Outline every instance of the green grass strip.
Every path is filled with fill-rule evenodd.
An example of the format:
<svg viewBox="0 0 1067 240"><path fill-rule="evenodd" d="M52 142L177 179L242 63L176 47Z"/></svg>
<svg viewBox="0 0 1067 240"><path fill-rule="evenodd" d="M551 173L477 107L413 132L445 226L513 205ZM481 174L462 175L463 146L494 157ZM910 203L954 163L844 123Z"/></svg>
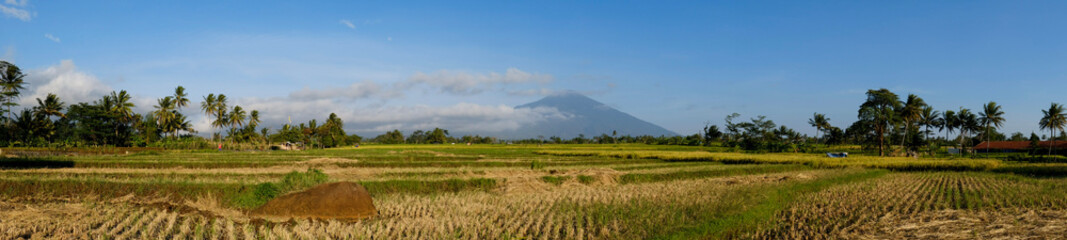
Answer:
<svg viewBox="0 0 1067 240"><path fill-rule="evenodd" d="M695 179L712 177L733 176L737 175L760 174L784 172L793 171L808 170L812 167L801 165L752 165L750 166L740 166L721 169L690 171L681 171L665 173L633 173L620 176L619 183L624 184L669 181L676 180Z"/></svg>
<svg viewBox="0 0 1067 240"><path fill-rule="evenodd" d="M724 217L680 227L679 231L674 231L666 235L656 236L653 239L731 239L740 237L744 233L754 231L760 228L770 228L779 224L775 217L777 213L786 209L798 196L819 191L835 185L868 180L886 175L887 171L883 170L873 170L831 178L806 182L794 183L766 191L761 199L751 199L760 203L733 213L726 213Z"/></svg>
<svg viewBox="0 0 1067 240"><path fill-rule="evenodd" d="M488 178L473 178L469 179L451 179L430 181L410 180L363 181L359 182L373 195L382 194L402 193L419 194L431 194L452 192L452 193L469 190L482 191L489 191L496 188L498 183L496 179Z"/></svg>

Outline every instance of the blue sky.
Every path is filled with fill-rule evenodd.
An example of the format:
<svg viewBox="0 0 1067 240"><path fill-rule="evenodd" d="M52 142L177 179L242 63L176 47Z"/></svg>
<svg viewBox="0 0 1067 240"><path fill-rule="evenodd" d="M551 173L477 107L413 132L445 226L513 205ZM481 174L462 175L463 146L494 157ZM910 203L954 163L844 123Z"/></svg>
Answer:
<svg viewBox="0 0 1067 240"><path fill-rule="evenodd" d="M548 1L528 2L376 2L104 1L62 1L6 0L0 6L0 58L14 62L31 73L31 93L22 100L29 103L37 92L56 92L68 102L89 101L117 88L133 92L142 111L148 111L156 98L171 94L176 85L185 85L195 102L208 93L226 93L236 104L260 110L269 124L325 118L332 111L341 115L350 131L373 135L395 128L406 130L439 126L459 131L500 130L546 119L552 109L524 110L511 108L559 91L575 90L633 115L683 134L695 133L707 122L721 125L725 116L736 111L746 117L761 115L805 133L815 134L806 122L813 112L826 113L834 126L845 127L853 121L867 89L889 88L903 97L914 92L939 110L977 109L988 100L1003 104L1007 120L1002 132L1036 132L1040 111L1052 102L1067 103L1067 33L1062 26L1067 22L1067 1L793 1L603 2ZM198 129L206 129L206 120L189 108Z"/></svg>

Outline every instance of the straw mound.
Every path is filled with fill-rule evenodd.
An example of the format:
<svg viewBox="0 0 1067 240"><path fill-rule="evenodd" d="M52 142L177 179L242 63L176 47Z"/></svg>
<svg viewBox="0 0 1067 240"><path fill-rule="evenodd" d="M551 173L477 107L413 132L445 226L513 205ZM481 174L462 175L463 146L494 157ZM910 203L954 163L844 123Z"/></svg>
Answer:
<svg viewBox="0 0 1067 240"><path fill-rule="evenodd" d="M298 218L354 220L377 216L377 211L369 193L361 184L349 182L336 182L316 186L304 191L288 194L275 198L259 208L252 211L251 215L255 217L274 218Z"/></svg>

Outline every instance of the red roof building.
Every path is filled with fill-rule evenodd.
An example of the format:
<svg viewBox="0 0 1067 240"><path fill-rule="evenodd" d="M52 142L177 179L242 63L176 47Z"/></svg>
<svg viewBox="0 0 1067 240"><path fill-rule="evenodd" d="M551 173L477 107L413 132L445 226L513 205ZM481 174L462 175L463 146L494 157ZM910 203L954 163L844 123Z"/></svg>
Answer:
<svg viewBox="0 0 1067 240"><path fill-rule="evenodd" d="M1030 141L997 141L987 142L983 141L974 147L974 150L978 151L987 149L992 150L999 150L1022 151L1026 150L1030 148ZM1052 141L1040 141L1038 144L1038 148L1043 149L1047 149L1052 145ZM1055 141L1055 147L1058 149L1067 149L1067 141Z"/></svg>

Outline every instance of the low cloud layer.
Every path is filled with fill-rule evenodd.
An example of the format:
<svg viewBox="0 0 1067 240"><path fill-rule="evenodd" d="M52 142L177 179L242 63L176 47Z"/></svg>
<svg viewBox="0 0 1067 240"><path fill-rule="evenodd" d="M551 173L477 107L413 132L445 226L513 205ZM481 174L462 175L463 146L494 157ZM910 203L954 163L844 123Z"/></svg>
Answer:
<svg viewBox="0 0 1067 240"><path fill-rule="evenodd" d="M400 92L393 89L387 89L378 83L371 81L355 82L347 87L322 89L311 89L307 88L289 93L290 98L302 100L327 99L348 99L385 98L390 98L400 96Z"/></svg>
<svg viewBox="0 0 1067 240"><path fill-rule="evenodd" d="M36 105L36 98L45 99L48 93L53 93L60 97L60 99L68 104L75 104L79 102L90 102L101 98L102 96L111 92L112 88L104 84L94 76L78 70L74 62L70 60L63 60L58 65L54 65L44 69L26 71L25 83L26 90L23 94L20 101L23 107L28 107Z"/></svg>
<svg viewBox="0 0 1067 240"><path fill-rule="evenodd" d="M291 92L288 96L270 97L239 97L230 101L230 105L239 105L248 110L260 110L263 126L276 128L291 121L294 125L317 119L321 122L331 113L336 113L344 121L346 131L372 136L396 129L409 133L419 129L445 128L455 133L489 133L516 130L523 126L546 121L562 120L573 117L554 108L519 108L503 105L487 105L463 102L444 106L414 105L391 105L386 100L403 97L403 90L415 87L441 88L444 93L472 94L494 86L518 83L541 83L551 81L551 76L527 73L513 68L503 74L491 73L483 74L443 71L432 74L414 74L412 80L390 85L385 85L372 81L355 82L348 86L318 89L307 88ZM92 75L79 70L72 60L63 60L59 64L40 69L27 71L27 89L20 101L23 107L36 106L36 98L45 98L48 93L56 93L67 105L82 102L92 102L111 92L113 88ZM205 136L218 130L211 129L209 118L198 110L200 96L189 96L192 101L191 107L183 109L196 130ZM152 106L158 96L143 96L131 91L136 112L145 113L153 110ZM535 91L542 94L555 91L543 88ZM380 100L369 104L364 99Z"/></svg>
<svg viewBox="0 0 1067 240"><path fill-rule="evenodd" d="M462 71L456 71L442 70L432 73L428 73L417 72L412 76L402 85L405 87L421 85L426 85L438 89L441 93L445 93L461 95L472 95L480 93L493 87L510 84L524 84L528 83L545 84L555 81L553 75L526 72L515 68L509 68L502 74L495 72L490 72L486 74L470 73Z"/></svg>
<svg viewBox="0 0 1067 240"><path fill-rule="evenodd" d="M331 113L335 113L344 120L346 130L366 134L378 134L397 129L407 132L418 129L431 129L437 127L448 129L455 132L498 132L518 129L522 126L543 121L567 119L569 116L553 108L518 108L502 105L484 105L469 103L461 103L449 106L437 107L423 105L409 106L351 106L345 101L326 99L317 99L305 100L289 98L244 98L235 102L248 109L256 109L262 111L264 124L276 126L289 123L290 118L294 125L306 122L311 119L317 119L321 122Z"/></svg>

